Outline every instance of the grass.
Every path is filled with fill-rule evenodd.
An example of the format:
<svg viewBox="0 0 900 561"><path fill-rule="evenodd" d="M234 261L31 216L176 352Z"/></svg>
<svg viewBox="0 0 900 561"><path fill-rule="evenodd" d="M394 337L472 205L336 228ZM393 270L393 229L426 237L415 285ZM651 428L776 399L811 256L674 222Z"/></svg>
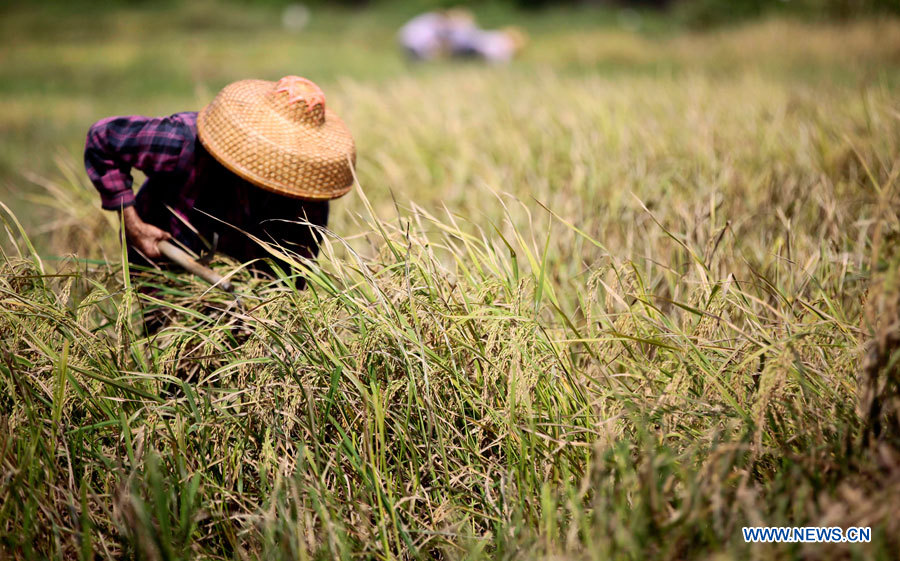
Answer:
<svg viewBox="0 0 900 561"><path fill-rule="evenodd" d="M542 558L893 558L898 550L900 483L898 184L900 129L896 74L900 24L888 20L824 26L777 20L720 33L633 35L607 28L570 30L533 20L534 49L509 69L450 64L406 70L389 43L369 50L351 47L362 36L390 38L389 18L363 12L301 40L271 31L264 10L238 30L212 29L190 37L176 24L146 70L158 91L129 82L104 89L87 78L70 92L52 84L60 63L108 76L135 76L153 35L130 28L128 13L160 23L172 15L125 12L122 32L56 46L39 37L4 46L28 57L6 67L4 123L22 120L6 137L33 139L4 154L17 170L6 178L13 191L28 194L2 213L7 235L0 269L0 554L17 558ZM339 66L324 78L330 101L352 128L360 148L358 186L334 206L323 253L316 263L299 263L310 285L298 292L291 278L256 280L224 258L215 267L233 273L239 300L186 276L145 272L141 281L159 288L152 298L128 282L112 215L102 213L71 149L54 158L48 138L111 113L176 111L199 105L219 84L247 73L270 78L289 71L332 31L347 40L309 64ZM744 544L739 528L747 525L873 527L870 544ZM170 316L169 326L150 338L140 331L140 312L150 307ZM43 127L31 117L57 112L63 122ZM27 9L2 25L29 29ZM255 37L252 47L238 49L234 37Z"/></svg>

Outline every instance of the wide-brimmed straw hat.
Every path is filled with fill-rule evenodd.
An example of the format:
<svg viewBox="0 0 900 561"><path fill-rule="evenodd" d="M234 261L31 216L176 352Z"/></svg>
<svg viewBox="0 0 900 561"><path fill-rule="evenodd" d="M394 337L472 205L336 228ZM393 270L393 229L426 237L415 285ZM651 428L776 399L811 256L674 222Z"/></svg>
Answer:
<svg viewBox="0 0 900 561"><path fill-rule="evenodd" d="M200 141L210 154L235 174L260 187L289 197L313 200L333 199L348 193L353 182L353 167L355 163L355 145L348 128L325 104L325 95L315 83L297 76L288 76L276 82L260 80L244 80L227 85L199 114L197 124Z"/></svg>

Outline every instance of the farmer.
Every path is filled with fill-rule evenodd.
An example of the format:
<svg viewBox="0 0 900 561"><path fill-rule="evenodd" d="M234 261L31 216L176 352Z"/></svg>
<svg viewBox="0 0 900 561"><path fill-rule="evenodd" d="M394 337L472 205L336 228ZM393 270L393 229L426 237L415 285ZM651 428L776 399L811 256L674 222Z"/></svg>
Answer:
<svg viewBox="0 0 900 561"><path fill-rule="evenodd" d="M407 22L398 32L398 40L410 59L419 61L432 60L447 56L479 59L492 63L508 63L523 49L528 40L524 31L519 28L510 26L499 30L485 30L478 26L472 13L464 9L452 9L441 11L424 13Z"/></svg>
<svg viewBox="0 0 900 561"><path fill-rule="evenodd" d="M523 30L513 25L499 30L485 30L474 28L460 30L449 35L449 48L452 55L456 57L471 58L478 58L490 63L508 63L524 48L528 41L528 37Z"/></svg>
<svg viewBox="0 0 900 561"><path fill-rule="evenodd" d="M88 175L99 192L103 209L121 212L127 241L129 263L153 267L162 261L157 243L173 238L199 255L216 239L216 250L243 262L271 257L252 236L308 258L316 257L321 234L316 227L326 227L330 200L348 193L353 181L355 144L345 124L325 106L325 96L316 83L290 75L276 82L245 80L227 85L203 111L178 113L161 119L136 116L106 118L94 124L86 135L85 164ZM136 196L132 190L131 168L140 170L148 177ZM271 273L268 265L258 260L250 268ZM288 272L285 262L279 265Z"/></svg>
<svg viewBox="0 0 900 561"><path fill-rule="evenodd" d="M451 52L451 36L466 34L477 29L473 15L467 10L459 8L423 13L408 21L398 32L398 40L409 58L418 61L434 60Z"/></svg>

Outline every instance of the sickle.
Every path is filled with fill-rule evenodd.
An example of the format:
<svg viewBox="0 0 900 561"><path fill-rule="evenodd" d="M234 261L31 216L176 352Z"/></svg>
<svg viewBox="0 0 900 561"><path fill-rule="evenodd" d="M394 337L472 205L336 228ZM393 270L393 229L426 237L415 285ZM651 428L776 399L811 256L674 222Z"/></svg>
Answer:
<svg viewBox="0 0 900 561"><path fill-rule="evenodd" d="M189 272L200 277L213 285L217 285L223 290L227 292L234 292L234 286L222 276L207 267L203 266L178 247L167 241L160 241L157 245L159 250L163 255Z"/></svg>

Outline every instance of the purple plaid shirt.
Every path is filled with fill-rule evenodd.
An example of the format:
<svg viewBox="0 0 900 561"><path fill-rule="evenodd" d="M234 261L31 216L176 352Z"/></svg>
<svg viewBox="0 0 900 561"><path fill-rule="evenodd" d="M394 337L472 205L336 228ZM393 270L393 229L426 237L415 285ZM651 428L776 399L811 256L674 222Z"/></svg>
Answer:
<svg viewBox="0 0 900 561"><path fill-rule="evenodd" d="M214 219L209 215L262 239L279 243L307 257L314 257L318 252L319 234L310 228L290 221L304 220L320 226L327 225L328 203L304 201L289 198L258 188L229 171L207 152L197 138L196 112L182 112L161 119L138 116L112 117L96 122L88 132L85 151L85 163L87 174L99 192L103 209L115 210L134 205L141 219L169 232L180 241L198 253L205 248L200 237L183 224L188 221L207 241L212 241L214 232L219 235L218 250L241 261L270 257L264 249L240 231ZM132 189L131 168L140 169L148 178L136 196ZM135 252L129 252L130 259L137 264L147 264Z"/></svg>

